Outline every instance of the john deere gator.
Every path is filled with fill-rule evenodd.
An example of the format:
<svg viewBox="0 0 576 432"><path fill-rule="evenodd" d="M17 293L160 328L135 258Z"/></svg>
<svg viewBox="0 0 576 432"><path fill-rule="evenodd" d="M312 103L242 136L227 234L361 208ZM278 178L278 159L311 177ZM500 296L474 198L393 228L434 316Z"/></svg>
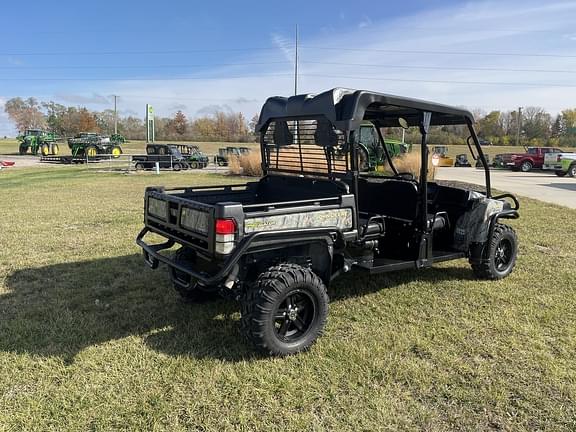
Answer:
<svg viewBox="0 0 576 432"><path fill-rule="evenodd" d="M43 156L56 155L59 153L59 148L56 142L58 139L54 133L39 129L28 129L16 138L20 141L19 148L19 154L24 155L30 152L31 154L36 155L40 152Z"/></svg>

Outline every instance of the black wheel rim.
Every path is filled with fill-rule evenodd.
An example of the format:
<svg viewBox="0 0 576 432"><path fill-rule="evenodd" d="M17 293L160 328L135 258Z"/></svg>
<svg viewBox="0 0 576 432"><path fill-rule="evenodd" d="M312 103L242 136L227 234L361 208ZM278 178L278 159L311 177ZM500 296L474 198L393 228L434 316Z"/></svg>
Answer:
<svg viewBox="0 0 576 432"><path fill-rule="evenodd" d="M316 301L311 294L304 290L299 289L289 292L279 304L274 314L274 330L275 334L281 341L289 343L297 341L307 334L316 319L317 309Z"/></svg>
<svg viewBox="0 0 576 432"><path fill-rule="evenodd" d="M495 266L497 271L502 272L506 271L509 267L512 260L513 252L513 247L511 241L508 239L502 239L498 244L495 251L495 258L494 256Z"/></svg>

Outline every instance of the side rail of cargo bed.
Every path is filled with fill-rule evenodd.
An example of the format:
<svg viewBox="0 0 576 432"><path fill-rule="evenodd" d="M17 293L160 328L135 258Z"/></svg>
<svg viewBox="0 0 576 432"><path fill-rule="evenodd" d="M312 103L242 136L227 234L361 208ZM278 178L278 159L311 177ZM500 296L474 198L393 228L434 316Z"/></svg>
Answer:
<svg viewBox="0 0 576 432"><path fill-rule="evenodd" d="M232 271L234 267L245 254L261 245L272 244L290 244L290 246L317 241L324 242L330 246L334 243L335 238L342 235L338 227L325 227L321 228L315 228L291 230L258 232L244 238L224 262L217 272L213 274L194 269L192 265L175 262L173 258L159 253L175 245L175 241L170 239L163 243L153 245L145 243L144 238L150 230L145 227L138 235L136 242L142 249L145 261L153 270L161 263L187 274L197 281L207 286L212 286L221 283Z"/></svg>
<svg viewBox="0 0 576 432"><path fill-rule="evenodd" d="M256 203L256 196L253 184L244 185L203 188L176 188L168 189L153 187L147 188L145 196L145 226L154 232L185 246L201 252L208 257L224 255L230 252L231 245L223 245L216 232L216 222L221 221L234 223L234 237L233 242L237 243L246 235L259 231L330 227L335 226L349 231L356 228L354 214L355 198L351 195L283 202ZM231 243L228 236L226 242Z"/></svg>

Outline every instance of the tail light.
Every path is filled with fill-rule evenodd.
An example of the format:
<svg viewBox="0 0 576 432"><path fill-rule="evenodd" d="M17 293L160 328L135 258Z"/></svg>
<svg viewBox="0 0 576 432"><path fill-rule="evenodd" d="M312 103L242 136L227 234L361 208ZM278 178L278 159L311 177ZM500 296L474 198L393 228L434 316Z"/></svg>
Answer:
<svg viewBox="0 0 576 432"><path fill-rule="evenodd" d="M237 226L235 219L217 219L215 223L216 242L215 247L215 251L220 254L228 254L234 249Z"/></svg>
<svg viewBox="0 0 576 432"><path fill-rule="evenodd" d="M217 219L215 225L215 230L216 234L220 235L224 235L235 234L236 230L236 223L234 219Z"/></svg>
<svg viewBox="0 0 576 432"><path fill-rule="evenodd" d="M557 155L557 159L556 157L557 162L561 162L561 155Z"/></svg>

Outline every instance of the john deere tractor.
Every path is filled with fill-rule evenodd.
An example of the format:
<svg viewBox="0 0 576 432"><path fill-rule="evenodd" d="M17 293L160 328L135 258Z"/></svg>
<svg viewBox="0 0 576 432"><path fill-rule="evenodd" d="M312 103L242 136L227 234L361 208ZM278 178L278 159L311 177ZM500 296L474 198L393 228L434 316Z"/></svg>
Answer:
<svg viewBox="0 0 576 432"><path fill-rule="evenodd" d="M358 135L360 148L359 155L359 166L362 171L382 171L387 163L388 157L395 158L407 153L411 150L411 145L395 140L387 138L384 139L385 145L385 149L380 144L380 137L379 132L372 123L363 123L360 127ZM385 150L388 154L386 155Z"/></svg>
<svg viewBox="0 0 576 432"><path fill-rule="evenodd" d="M19 155L24 155L29 152L34 155L40 153L44 156L53 155L57 155L59 152L59 148L56 142L58 139L54 133L39 129L27 129L24 133L18 136L18 140L20 141L19 150Z"/></svg>
<svg viewBox="0 0 576 432"><path fill-rule="evenodd" d="M81 132L74 137L68 139L68 144L73 157L83 157L94 158L100 155L110 155L116 158L123 154L122 149L118 141L112 141L109 137L103 136L97 133L89 132Z"/></svg>

